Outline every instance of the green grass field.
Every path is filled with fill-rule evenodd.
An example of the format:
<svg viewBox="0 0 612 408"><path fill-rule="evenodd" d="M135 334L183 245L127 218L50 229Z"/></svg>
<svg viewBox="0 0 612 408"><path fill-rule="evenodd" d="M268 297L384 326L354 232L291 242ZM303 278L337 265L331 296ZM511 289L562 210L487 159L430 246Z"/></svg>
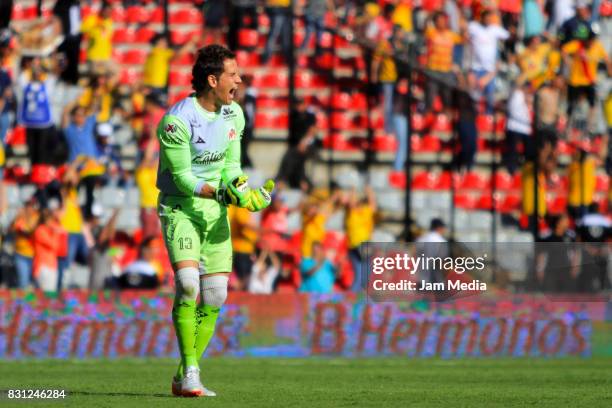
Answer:
<svg viewBox="0 0 612 408"><path fill-rule="evenodd" d="M63 401L41 400L8 400L6 391L0 398L0 406L32 407L109 407L140 406L149 408L193 406L224 407L376 407L612 407L612 359L460 359L456 360L391 358L367 359L312 358L308 359L253 359L213 358L202 362L203 382L220 395L216 398L200 399L173 398L170 394L170 382L176 362L166 359L88 360L9 362L0 362L0 386L1 390L34 388L65 389L69 395Z"/></svg>

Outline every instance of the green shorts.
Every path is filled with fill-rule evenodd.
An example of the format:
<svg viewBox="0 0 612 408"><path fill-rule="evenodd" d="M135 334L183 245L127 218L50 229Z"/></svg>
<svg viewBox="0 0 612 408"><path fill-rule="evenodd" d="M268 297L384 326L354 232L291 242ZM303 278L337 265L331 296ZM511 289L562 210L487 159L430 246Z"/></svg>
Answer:
<svg viewBox="0 0 612 408"><path fill-rule="evenodd" d="M194 197L183 197L160 194L158 200L158 214L160 218L165 244L172 264L182 261L191 260L199 262L200 266L200 274L224 272L232 272L232 246L227 208L213 200Z"/></svg>

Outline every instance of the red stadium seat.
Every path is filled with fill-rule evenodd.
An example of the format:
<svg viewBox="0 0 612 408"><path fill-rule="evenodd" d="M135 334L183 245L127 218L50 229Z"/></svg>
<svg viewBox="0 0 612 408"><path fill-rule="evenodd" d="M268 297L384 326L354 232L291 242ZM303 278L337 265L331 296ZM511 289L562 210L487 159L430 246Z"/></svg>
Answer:
<svg viewBox="0 0 612 408"><path fill-rule="evenodd" d="M280 114L273 114L265 112L257 112L255 119L255 126L259 128L278 129L287 129L288 125L288 116L286 113Z"/></svg>
<svg viewBox="0 0 612 408"><path fill-rule="evenodd" d="M412 189L430 190L434 190L438 182L438 179L435 174L427 171L422 171L417 173L413 176L412 185Z"/></svg>
<svg viewBox="0 0 612 408"><path fill-rule="evenodd" d="M30 177L30 181L34 184L40 185L44 185L48 184L56 178L56 169L54 166L43 164L36 164L32 166Z"/></svg>
<svg viewBox="0 0 612 408"><path fill-rule="evenodd" d="M146 27L142 27L136 31L133 41L137 43L149 43L153 37L157 34L157 32L151 29Z"/></svg>
<svg viewBox="0 0 612 408"><path fill-rule="evenodd" d="M519 210L521 205L521 200L522 202L520 195L512 194L508 194L503 201L502 205L501 203L500 211L504 213L508 213L517 210Z"/></svg>
<svg viewBox="0 0 612 408"><path fill-rule="evenodd" d="M381 152L397 152L397 141L395 137L391 135L378 135L380 136L375 136L373 141L372 148L374 151Z"/></svg>
<svg viewBox="0 0 612 408"><path fill-rule="evenodd" d="M136 69L125 69L121 71L120 78L120 83L123 84L134 84L134 83L139 81L141 76L141 74L140 70Z"/></svg>
<svg viewBox="0 0 612 408"><path fill-rule="evenodd" d="M192 76L191 72L177 71L171 71L169 75L169 84L172 86L191 86L191 82Z"/></svg>
<svg viewBox="0 0 612 408"><path fill-rule="evenodd" d="M190 95L193 91L189 89L190 90L184 90L174 95L169 98L169 105L172 105L185 98Z"/></svg>
<svg viewBox="0 0 612 408"><path fill-rule="evenodd" d="M411 130L415 132L419 132L423 130L425 127L425 122L424 118L421 114L415 113L411 115Z"/></svg>
<svg viewBox="0 0 612 408"><path fill-rule="evenodd" d="M333 134L323 137L323 146L329 149L341 151L354 151L358 149L354 145L350 143L340 134Z"/></svg>
<svg viewBox="0 0 612 408"><path fill-rule="evenodd" d="M597 174L596 177L596 191L603 192L608 192L609 181L609 177L605 174Z"/></svg>
<svg viewBox="0 0 612 408"><path fill-rule="evenodd" d="M193 36L197 36L201 34L201 31L197 30L195 31L191 31L171 30L170 33L170 40L171 44L176 45L182 45L189 41Z"/></svg>
<svg viewBox="0 0 612 408"><path fill-rule="evenodd" d="M510 174L503 172L497 172L495 177L496 185L496 189L506 191L504 190L509 190L512 188L513 182L512 176Z"/></svg>
<svg viewBox="0 0 612 408"><path fill-rule="evenodd" d="M567 210L567 198L564 194L560 194L553 199L547 203L547 208L549 213L554 214L564 214Z"/></svg>
<svg viewBox="0 0 612 408"><path fill-rule="evenodd" d="M12 11L12 19L17 20L29 20L37 18L37 9L36 5L28 7L24 7L19 4L15 4Z"/></svg>
<svg viewBox="0 0 612 408"><path fill-rule="evenodd" d="M367 108L367 100L365 95L360 93L357 93L353 95L352 101L352 105L353 109L364 110Z"/></svg>
<svg viewBox="0 0 612 408"><path fill-rule="evenodd" d="M354 127L352 118L349 114L342 112L334 112L331 116L331 124L332 128L340 130L344 130L351 129Z"/></svg>
<svg viewBox="0 0 612 408"><path fill-rule="evenodd" d="M441 148L441 144L440 139L432 135L425 135L421 140L421 144L420 148L422 152L439 152Z"/></svg>
<svg viewBox="0 0 612 408"><path fill-rule="evenodd" d="M389 184L393 187L399 189L405 189L406 187L406 177L405 172L401 171L391 171L389 174Z"/></svg>
<svg viewBox="0 0 612 408"><path fill-rule="evenodd" d="M343 110L350 109L353 103L352 99L350 94L342 92L340 93L334 93L331 100L332 102L332 107L335 109Z"/></svg>
<svg viewBox="0 0 612 408"><path fill-rule="evenodd" d="M132 49L125 52L121 57L121 62L124 64L139 65L144 64L147 57L146 51L141 49Z"/></svg>
<svg viewBox="0 0 612 408"><path fill-rule="evenodd" d="M436 132L442 132L446 133L452 131L452 126L451 122L445 114L439 114L437 115L436 115L434 120L432 129Z"/></svg>
<svg viewBox="0 0 612 408"><path fill-rule="evenodd" d="M140 13L136 12L131 13L133 14L129 14L121 7L112 7L111 13L111 17L113 21L115 24L120 23L122 23L126 21L129 21L127 17L130 15L137 15ZM131 7L127 10L129 10L133 7ZM140 21L135 21L138 22Z"/></svg>
<svg viewBox="0 0 612 408"><path fill-rule="evenodd" d="M116 29L113 33L113 40L112 38L113 43L119 44L132 43L135 41L135 32L133 29L123 28L118 28L120 29Z"/></svg>
<svg viewBox="0 0 612 408"><path fill-rule="evenodd" d="M169 23L172 24L182 25L186 24L203 25L203 18L202 13L198 10L191 8L187 9L183 9L170 13L169 19Z"/></svg>
<svg viewBox="0 0 612 408"><path fill-rule="evenodd" d="M25 128L21 126L16 126L6 134L6 144L13 146L19 146L26 145L26 139Z"/></svg>
<svg viewBox="0 0 612 408"><path fill-rule="evenodd" d="M262 97L257 98L256 103L258 109L266 108L279 109L288 109L288 100L285 98L279 97L281 98L275 98L262 96Z"/></svg>
<svg viewBox="0 0 612 408"><path fill-rule="evenodd" d="M173 59L171 62L171 65L176 66L190 67L193 65L194 61L194 55L190 53L186 53Z"/></svg>
<svg viewBox="0 0 612 408"><path fill-rule="evenodd" d="M490 133L493 129L493 117L489 115L480 115L477 117L476 124L478 132Z"/></svg>
<svg viewBox="0 0 612 408"><path fill-rule="evenodd" d="M241 68L252 67L257 67L259 64L259 55L253 52L249 52L242 50L237 50L236 53L236 59L238 64Z"/></svg>
<svg viewBox="0 0 612 408"><path fill-rule="evenodd" d="M435 188L437 190L451 190L452 178L455 176L448 171L444 171L439 175Z"/></svg>
<svg viewBox="0 0 612 408"><path fill-rule="evenodd" d="M462 193L457 193L455 196L454 202L456 207L465 209L472 210L476 209L477 205L477 201L475 197L471 196L470 194Z"/></svg>
<svg viewBox="0 0 612 408"><path fill-rule="evenodd" d="M254 82L253 86L259 87L270 88L286 88L288 85L288 79L286 74L276 74L272 73L261 76L257 76L254 78Z"/></svg>
<svg viewBox="0 0 612 408"><path fill-rule="evenodd" d="M467 172L464 176L460 184L460 189L482 190L489 187L486 179L482 174L475 172Z"/></svg>
<svg viewBox="0 0 612 408"><path fill-rule="evenodd" d="M604 0L601 5L600 10L600 15L603 17L612 17L612 1L608 0Z"/></svg>

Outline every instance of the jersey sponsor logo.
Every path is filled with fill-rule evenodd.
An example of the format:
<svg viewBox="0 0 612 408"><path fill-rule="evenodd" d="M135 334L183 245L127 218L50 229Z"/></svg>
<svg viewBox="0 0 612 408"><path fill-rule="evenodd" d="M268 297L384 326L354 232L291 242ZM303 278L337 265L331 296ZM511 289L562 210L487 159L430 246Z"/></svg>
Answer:
<svg viewBox="0 0 612 408"><path fill-rule="evenodd" d="M198 144L204 144L206 143L202 138L201 136L198 136L197 140L193 143Z"/></svg>
<svg viewBox="0 0 612 408"><path fill-rule="evenodd" d="M176 125L174 124L168 123L165 128L164 131L167 133L175 133L176 129Z"/></svg>
<svg viewBox="0 0 612 408"><path fill-rule="evenodd" d="M227 107L226 107L222 109L222 114L224 119L228 120L229 119L233 119L237 117L237 114L231 108Z"/></svg>
<svg viewBox="0 0 612 408"><path fill-rule="evenodd" d="M195 156L192 160L193 164L204 165L209 165L213 163L221 161L225 158L226 152L206 151L202 153Z"/></svg>
<svg viewBox="0 0 612 408"><path fill-rule="evenodd" d="M234 128L233 128L229 131L228 135L228 139L231 141L236 139L236 132Z"/></svg>

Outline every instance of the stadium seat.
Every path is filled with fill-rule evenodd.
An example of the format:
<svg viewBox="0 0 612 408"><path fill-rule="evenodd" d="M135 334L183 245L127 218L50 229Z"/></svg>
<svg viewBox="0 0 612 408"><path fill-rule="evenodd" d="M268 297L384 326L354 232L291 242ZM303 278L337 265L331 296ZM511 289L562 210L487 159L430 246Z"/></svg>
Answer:
<svg viewBox="0 0 612 408"><path fill-rule="evenodd" d="M267 88L287 88L288 84L288 78L286 74L282 73L270 73L260 76L255 76L253 86Z"/></svg>
<svg viewBox="0 0 612 408"><path fill-rule="evenodd" d="M191 72L183 71L171 71L169 75L169 84L172 86L191 86L191 80L192 76Z"/></svg>
<svg viewBox="0 0 612 408"><path fill-rule="evenodd" d="M334 112L331 116L331 125L333 129L346 130L354 128L354 124L353 119L350 114L343 112Z"/></svg>
<svg viewBox="0 0 612 408"><path fill-rule="evenodd" d="M132 49L127 51L121 55L121 60L122 64L135 65L139 65L143 64L146 60L147 56L147 51L140 49Z"/></svg>
<svg viewBox="0 0 612 408"><path fill-rule="evenodd" d="M113 37L112 41L116 44L120 44L133 43L135 40L135 32L133 29L125 28L117 28L113 33Z"/></svg>
<svg viewBox="0 0 612 408"><path fill-rule="evenodd" d="M131 11L129 9L136 8L141 8L139 7L131 7L126 11L121 7L112 7L111 13L111 17L113 21L114 24L121 23L128 21L129 21L128 17L130 16L139 15L138 11ZM129 14L127 11L130 11L130 12ZM133 21L136 22L140 22L138 21Z"/></svg>
<svg viewBox="0 0 612 408"><path fill-rule="evenodd" d="M351 108L353 102L350 94L343 92L338 93L334 93L331 99L332 107L339 110L346 110Z"/></svg>
<svg viewBox="0 0 612 408"><path fill-rule="evenodd" d="M127 68L129 69L124 69L121 71L120 78L120 83L123 84L133 84L139 80L141 76L141 73L139 69L131 68Z"/></svg>
<svg viewBox="0 0 612 408"><path fill-rule="evenodd" d="M420 150L423 152L435 152L435 153L439 152L441 148L441 144L440 139L435 136L431 135L425 135L421 140Z"/></svg>
<svg viewBox="0 0 612 408"><path fill-rule="evenodd" d="M272 114L265 112L257 112L255 118L255 125L257 128L280 129L287 129L288 125L288 116L286 113L282 114Z"/></svg>
<svg viewBox="0 0 612 408"><path fill-rule="evenodd" d="M422 171L417 173L413 176L412 185L412 189L432 190L437 186L438 180L437 176L433 173L428 171Z"/></svg>
<svg viewBox="0 0 612 408"><path fill-rule="evenodd" d="M460 185L459 189L480 190L488 188L487 181L481 174L473 171L465 174L462 179Z"/></svg>
<svg viewBox="0 0 612 408"><path fill-rule="evenodd" d="M35 5L29 7L25 7L19 4L14 4L11 17L12 20L29 20L37 18L37 9Z"/></svg>
<svg viewBox="0 0 612 408"><path fill-rule="evenodd" d="M149 43L151 40L157 33L156 31L146 27L142 27L136 31L134 35L133 42L138 43Z"/></svg>
<svg viewBox="0 0 612 408"><path fill-rule="evenodd" d="M604 17L609 18L607 17L612 17L612 1L608 0L604 0L601 4L600 11L601 16Z"/></svg>
<svg viewBox="0 0 612 408"><path fill-rule="evenodd" d="M452 131L452 126L451 122L445 114L439 114L437 115L436 115L433 123L432 130L436 132L440 132L447 133Z"/></svg>
<svg viewBox="0 0 612 408"><path fill-rule="evenodd" d="M249 52L242 50L238 50L236 53L236 59L238 64L241 68L254 67L259 66L259 55L253 52Z"/></svg>
<svg viewBox="0 0 612 408"><path fill-rule="evenodd" d="M21 126L16 126L6 134L6 145L17 146L21 146L26 144L26 139L25 128Z"/></svg>
<svg viewBox="0 0 612 408"><path fill-rule="evenodd" d="M264 108L277 109L288 109L289 102L288 102L287 98L281 97L276 98L263 96L256 99L256 105L258 109Z"/></svg>
<svg viewBox="0 0 612 408"><path fill-rule="evenodd" d="M560 194L553 199L547 202L547 209L549 213L554 214L564 214L567 210L567 198L564 194Z"/></svg>
<svg viewBox="0 0 612 408"><path fill-rule="evenodd" d="M34 164L31 170L30 179L31 183L42 186L48 184L56 178L56 169L54 166L43 164Z"/></svg>
<svg viewBox="0 0 612 408"><path fill-rule="evenodd" d="M191 31L173 30L170 33L170 40L171 44L176 45L182 45L189 41L192 37L202 35L200 30Z"/></svg>
<svg viewBox="0 0 612 408"><path fill-rule="evenodd" d="M356 151L357 149L353 144L349 143L347 139L340 134L334 134L323 137L323 147L334 150L343 151Z"/></svg>
<svg viewBox="0 0 612 408"><path fill-rule="evenodd" d="M367 109L367 100L365 95L360 93L355 93L352 98L352 108L355 109L359 110L363 110Z"/></svg>
<svg viewBox="0 0 612 408"><path fill-rule="evenodd" d="M423 130L425 127L425 122L424 118L421 114L417 113L413 113L411 116L411 121L412 127L411 125L411 130L415 132L419 132Z"/></svg>
<svg viewBox="0 0 612 408"><path fill-rule="evenodd" d="M596 177L596 191L603 192L608 192L609 180L609 179L608 175L604 174L597 174Z"/></svg>
<svg viewBox="0 0 612 408"><path fill-rule="evenodd" d="M171 62L172 67L173 66L177 66L190 67L193 65L194 61L194 55L191 53L187 53L173 59Z"/></svg>
<svg viewBox="0 0 612 408"><path fill-rule="evenodd" d="M447 191L451 189L452 179L452 178L457 176L448 171L444 171L439 175L435 188L437 190L442 190Z"/></svg>
<svg viewBox="0 0 612 408"><path fill-rule="evenodd" d="M253 49L257 47L259 42L259 34L257 30L249 29L241 29L238 33L238 44L240 48Z"/></svg>
<svg viewBox="0 0 612 408"><path fill-rule="evenodd" d="M500 211L504 213L508 213L517 210L519 210L521 205L521 200L522 202L520 195L514 194L508 194L504 199L500 207Z"/></svg>
<svg viewBox="0 0 612 408"><path fill-rule="evenodd" d="M493 129L493 117L489 115L480 115L477 117L476 124L478 132L485 133L490 133Z"/></svg>
<svg viewBox="0 0 612 408"><path fill-rule="evenodd" d="M474 210L477 206L477 202L476 198L466 193L458 193L455 195L454 202L456 207L468 210Z"/></svg>
<svg viewBox="0 0 612 408"><path fill-rule="evenodd" d="M170 96L169 101L168 100L169 105L173 105L173 104L190 95L193 91L190 89L186 90L184 90L175 94Z"/></svg>
<svg viewBox="0 0 612 408"><path fill-rule="evenodd" d="M378 135L380 136L375 136L373 141L372 148L374 151L381 152L396 152L398 147L396 138L392 135Z"/></svg>
<svg viewBox="0 0 612 408"><path fill-rule="evenodd" d="M194 25L203 25L203 18L202 14L199 10L192 8L185 8L174 12L170 13L169 19L169 23L172 25L176 24L177 25L193 24Z"/></svg>
<svg viewBox="0 0 612 408"><path fill-rule="evenodd" d="M407 184L406 181L406 176L405 172L401 171L391 171L389 174L388 180L390 185L395 188L400 189L405 189Z"/></svg>
<svg viewBox="0 0 612 408"><path fill-rule="evenodd" d="M495 182L497 191L498 190L503 190L503 191L511 189L513 184L513 180L511 175L505 172L497 172L495 176Z"/></svg>

